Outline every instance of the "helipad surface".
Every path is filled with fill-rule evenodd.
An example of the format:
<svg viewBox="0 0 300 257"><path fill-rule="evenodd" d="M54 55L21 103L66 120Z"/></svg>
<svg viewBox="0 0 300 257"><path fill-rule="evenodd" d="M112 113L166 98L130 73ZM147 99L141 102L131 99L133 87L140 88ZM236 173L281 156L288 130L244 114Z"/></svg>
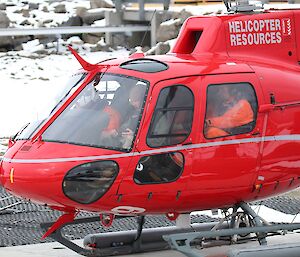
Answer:
<svg viewBox="0 0 300 257"><path fill-rule="evenodd" d="M6 247L0 248L0 256L3 257L77 257L82 256L66 248L58 243L46 243L42 244L38 244L21 246ZM218 246L200 250L202 254L206 256L225 256L228 251L235 249L257 248L259 245L257 241L253 241L248 243L235 245ZM300 243L300 235L296 233L280 236L274 236L268 238L268 245L291 244ZM142 253L131 255L123 255L123 257L181 257L186 256L181 253L173 250L168 250L166 251L150 252L146 253ZM77 240L74 242L81 244L82 240ZM198 252L199 250L194 250Z"/></svg>

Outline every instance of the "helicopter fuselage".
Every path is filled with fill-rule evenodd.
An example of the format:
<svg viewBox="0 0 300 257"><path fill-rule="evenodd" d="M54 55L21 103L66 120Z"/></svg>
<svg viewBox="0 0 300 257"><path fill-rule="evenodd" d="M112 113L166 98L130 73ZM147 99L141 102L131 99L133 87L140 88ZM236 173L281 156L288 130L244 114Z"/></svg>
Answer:
<svg viewBox="0 0 300 257"><path fill-rule="evenodd" d="M188 213L192 211L227 207L243 201L247 202L265 198L292 190L300 185L300 92L299 88L300 34L300 10L284 10L245 15L238 14L213 17L191 17L185 22L175 45L170 54L148 58L137 54L125 59L107 60L86 71L80 73L85 75L76 88L27 138L17 137L9 148L1 162L0 182L8 191L18 196L64 211L84 210L124 215L166 213ZM131 144L124 146L121 142L109 143L100 139L104 129L98 120L97 108L82 104L83 99L91 102L88 87L94 88L99 81L106 85L106 90L97 90L98 99L112 105L118 91L109 85L119 84L125 88L122 100L127 99L131 80L144 85L144 96ZM223 100L218 90L223 87L230 87L233 96L249 102L253 113L251 123L224 127L223 134L208 134L206 122L212 120L213 113L220 117L227 111L221 105ZM120 117L130 117L125 114L120 112ZM99 110L106 109L100 103ZM92 109L94 117L88 116ZM160 120L167 119L166 125Z"/></svg>

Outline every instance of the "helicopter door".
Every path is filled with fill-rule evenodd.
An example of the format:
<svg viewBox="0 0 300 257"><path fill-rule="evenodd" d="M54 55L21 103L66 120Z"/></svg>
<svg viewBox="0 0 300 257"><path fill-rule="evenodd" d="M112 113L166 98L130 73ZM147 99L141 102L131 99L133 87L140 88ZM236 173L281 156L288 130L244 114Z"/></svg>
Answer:
<svg viewBox="0 0 300 257"><path fill-rule="evenodd" d="M203 96L201 103L202 108L199 126L199 143L199 148L196 148L194 154L194 167L190 181L189 188L196 190L211 189L219 189L248 188L253 185L259 167L260 159L261 134L263 121L262 115L258 113L258 107L262 100L262 95L260 85L255 74L247 73L249 74L238 74L207 76L203 77L201 91Z"/></svg>
<svg viewBox="0 0 300 257"><path fill-rule="evenodd" d="M165 208L166 212L180 204L181 198L181 194L185 191L191 166L192 156L192 151L186 149L192 141L195 100L198 96L195 93L200 82L200 78L195 77L191 78L184 78L173 80L163 81L156 84L148 97L148 101L145 108L144 121L138 134L137 144L135 144L135 153L131 161L129 169L122 182L119 189L118 194L122 196L122 200L131 199L130 202L134 199L144 208L151 205L151 211L154 208L161 212Z"/></svg>

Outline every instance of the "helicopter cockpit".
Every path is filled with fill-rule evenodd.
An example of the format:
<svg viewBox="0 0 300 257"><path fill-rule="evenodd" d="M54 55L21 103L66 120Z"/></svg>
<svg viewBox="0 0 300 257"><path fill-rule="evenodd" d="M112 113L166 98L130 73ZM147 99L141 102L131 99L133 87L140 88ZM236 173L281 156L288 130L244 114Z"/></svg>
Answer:
<svg viewBox="0 0 300 257"><path fill-rule="evenodd" d="M149 82L132 77L105 73L97 73L94 77L81 91L73 100L44 132L42 136L43 141L66 143L110 149L114 150L127 151L131 149L133 141L137 131L146 97L146 93L148 89ZM61 106L80 86L87 73L80 73L72 77L71 81L57 95L55 104L49 105L47 113L44 118L28 124L15 136L14 140L25 140L30 139L33 135Z"/></svg>
<svg viewBox="0 0 300 257"><path fill-rule="evenodd" d="M111 149L115 150L128 151L132 146L133 140L136 133L142 112L142 105L144 105L148 83L136 78L104 73L98 73L85 87L67 107L47 129L42 135L43 141L67 143Z"/></svg>
<svg viewBox="0 0 300 257"><path fill-rule="evenodd" d="M12 141L19 140L26 140L30 139L37 130L51 117L53 113L55 113L68 98L78 89L82 82L86 77L87 73L75 73L70 77L66 83L63 83L63 86L59 85L57 90L54 93L53 97L49 97L44 107L40 109L35 118L28 123L19 130L17 134L12 137Z"/></svg>

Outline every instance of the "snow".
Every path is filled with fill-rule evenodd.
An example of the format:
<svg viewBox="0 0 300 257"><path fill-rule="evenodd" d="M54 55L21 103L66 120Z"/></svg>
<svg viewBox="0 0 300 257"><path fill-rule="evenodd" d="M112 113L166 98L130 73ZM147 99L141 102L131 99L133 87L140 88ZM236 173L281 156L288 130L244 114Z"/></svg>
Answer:
<svg viewBox="0 0 300 257"><path fill-rule="evenodd" d="M41 115L41 111L61 85L65 84L69 76L81 66L68 51L61 40L58 48L60 54L53 54L46 56L34 54L37 50L42 50L43 47L38 40L33 40L23 45L23 51L3 53L0 54L0 75L1 79L0 90L0 138L10 136L18 132L21 127L25 124ZM56 14L52 11L57 3L53 3L49 5L44 1L40 0L33 0L29 1L42 3L41 8L46 5L50 12L46 13L39 10L34 10L29 18L25 18L20 14L14 11L20 10L23 6L19 0L11 1L4 1L7 3L14 2L19 6L7 8L7 14L16 28L20 23L27 19L36 27L47 20L53 20L44 26L50 27L60 24L74 14L77 6L89 8L89 1L80 1L60 2L66 4L67 14ZM80 51L80 54L87 60L92 63L96 63L104 59L119 56L128 56L128 51L123 49L112 52L102 52L90 53L83 48L88 49L88 45L84 45L80 38L76 37L72 37L66 42L74 44ZM300 222L300 217L292 215L288 215L268 208L264 206L256 207L257 212L261 217L270 222ZM223 4L213 4L215 5L187 6L184 9L194 15L200 15L206 13L215 13L218 11L225 12L226 10ZM211 211L194 212L194 214L205 214L214 217L221 217L220 210L217 215L212 215ZM291 5L266 5L267 8L274 7L287 8L291 8ZM7 148L0 140L0 156ZM57 47L57 43L50 43L46 46L56 51ZM105 19L94 23L95 26L105 26ZM171 10L180 11L183 7L172 7ZM169 24L178 20L171 20L164 23ZM300 8L300 5L292 5L293 8L297 7ZM175 40L169 41L173 45Z"/></svg>
<svg viewBox="0 0 300 257"><path fill-rule="evenodd" d="M12 52L0 55L0 73L1 81L0 90L1 94L0 107L1 112L0 137L9 136L15 134L24 125L33 119L38 118L39 113L55 93L60 85L64 85L71 74L80 68L79 64L71 54L58 55L54 54L41 58L32 59L32 54L28 55L26 51ZM96 63L104 59L120 56L128 56L128 52L122 49L114 52L83 53L82 56L91 63ZM67 51L63 50L64 54Z"/></svg>
<svg viewBox="0 0 300 257"><path fill-rule="evenodd" d="M273 209L267 207L263 205L258 206L254 205L250 206L256 213L259 216L266 221L272 223L272 222L277 223L299 223L300 221L300 215L298 215L286 214ZM205 215L214 218L223 218L224 216L221 211L222 210L217 210L217 214L213 214L211 210L207 210L205 211L201 211L193 212L192 215Z"/></svg>
<svg viewBox="0 0 300 257"><path fill-rule="evenodd" d="M66 21L72 16L76 14L76 8L81 7L90 8L90 1L85 0L77 1L65 1L54 3L47 3L47 1L40 1L32 0L28 2L35 3L41 3L38 10L34 10L30 11L30 17L25 17L19 12L23 9L28 9L27 5L19 1L8 1L13 2L16 6L8 6L6 11L7 15L12 22L13 27L25 27L20 25L24 20L27 20L34 25L29 27L39 27L43 22L48 20L52 20L51 22L44 24L46 28L47 27L53 27ZM54 13L54 8L59 4L64 4L66 7L67 13ZM50 12L46 12L42 11L45 6Z"/></svg>
<svg viewBox="0 0 300 257"><path fill-rule="evenodd" d="M0 90L0 115L1 119L0 126L0 137L9 136L14 134L25 124L34 118L38 116L40 111L48 101L60 85L64 84L68 77L80 67L78 63L75 59L66 49L65 44L72 43L89 62L95 63L106 58L116 57L120 55L127 56L128 52L125 50L120 50L112 52L103 52L89 53L90 45L82 42L80 38L76 37L72 37L66 43L60 39L58 47L56 42L48 43L47 47L52 54L45 56L34 53L44 49L44 46L40 44L38 40L31 41L23 44L24 51L19 51L4 53L0 53L0 75L1 79ZM66 20L76 12L76 7L90 7L90 1L79 0L75 1L66 1L56 2L52 1L30 0L33 3L41 3L39 10L34 10L30 12L30 18L34 27L39 26L41 22L48 19L53 20L47 26L57 25ZM194 15L198 15L206 13L215 13L220 10L225 13L225 8L223 4L208 4L199 6L179 6L171 7L171 10L178 11L184 9L190 12ZM20 1L16 0L4 1L7 5L13 2L17 6L8 6L6 12L8 16L12 21L12 25L17 26L26 18L19 13L15 13L16 10L21 10L26 5ZM68 12L64 14L53 13L54 7L58 4L65 4ZM287 8L291 8L291 5L281 5L277 4L271 6ZM41 11L42 7L48 7L49 14ZM104 25L104 20L96 22L94 25ZM300 7L299 5L292 5L292 7ZM169 23L177 21L170 19ZM60 54L55 54L57 48ZM169 41L173 45L175 40Z"/></svg>
<svg viewBox="0 0 300 257"><path fill-rule="evenodd" d="M52 54L44 57L35 53L39 51L44 50L44 46L40 43L38 39L23 44L23 51L0 54L0 74L2 82L0 86L1 97L0 102L1 117L0 130L0 137L9 136L14 134L25 124L34 118L38 116L40 111L54 93L57 87L63 84L70 75L80 67L74 57L70 55L66 49L65 45L71 43L89 62L94 63L113 56L123 55L127 56L128 52L123 50L112 52L106 52L88 53L90 45L85 43L78 37L72 37L66 42L60 39L58 45L58 49L61 54L55 54L57 47L57 42L49 43L46 46ZM71 16L75 14L77 7L84 7L88 9L90 6L90 1L64 1L56 2L52 1L30 0L33 3L40 3L39 10L31 10L29 18L23 17L21 13L15 13L29 6L17 0L4 1L8 5L13 2L16 6L7 6L6 12L11 21L11 25L17 27L26 19L30 21L33 27L37 27L46 20L53 20L44 25L48 27L55 26L65 21ZM212 11L224 6L223 5L213 5L197 7L194 6L185 8L194 14L200 14L206 11ZM67 10L67 14L54 13L54 7L59 4L65 4ZM105 20L96 21L93 26L105 26ZM40 10L47 6L48 13ZM173 9L178 11L184 8L181 6ZM100 9L94 9L95 13ZM168 22L175 22L173 20Z"/></svg>

